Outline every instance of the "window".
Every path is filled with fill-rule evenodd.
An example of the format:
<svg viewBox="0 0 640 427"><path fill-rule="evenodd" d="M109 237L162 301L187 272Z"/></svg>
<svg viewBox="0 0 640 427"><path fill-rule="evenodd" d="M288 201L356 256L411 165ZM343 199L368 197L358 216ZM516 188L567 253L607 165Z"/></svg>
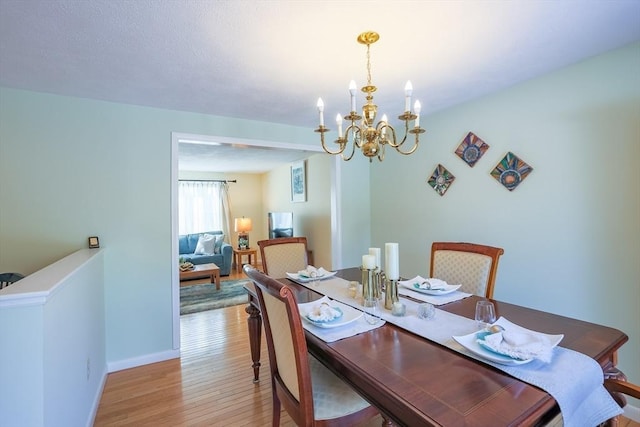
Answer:
<svg viewBox="0 0 640 427"><path fill-rule="evenodd" d="M225 221L224 202L227 193L226 188L227 184L223 182L201 181L180 181L178 190L179 194L179 234L186 234L227 229L224 225Z"/></svg>

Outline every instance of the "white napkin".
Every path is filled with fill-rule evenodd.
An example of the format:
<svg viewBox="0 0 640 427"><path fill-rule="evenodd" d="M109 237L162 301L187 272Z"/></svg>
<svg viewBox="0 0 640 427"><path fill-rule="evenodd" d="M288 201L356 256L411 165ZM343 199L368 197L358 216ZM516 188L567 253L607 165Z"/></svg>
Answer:
<svg viewBox="0 0 640 427"><path fill-rule="evenodd" d="M551 360L553 347L547 338L542 335L510 330L500 332L487 335L482 339L477 340L494 351L522 360L531 359L537 359L549 364Z"/></svg>
<svg viewBox="0 0 640 427"><path fill-rule="evenodd" d="M446 289L447 285L448 285L446 281L440 279L434 278L428 278L430 279L425 279L423 282L419 284L419 288L423 289L434 290L442 290Z"/></svg>
<svg viewBox="0 0 640 427"><path fill-rule="evenodd" d="M298 271L298 276L301 277L305 278L322 277L329 273L328 271L321 267L319 268L313 267L315 266L308 265L306 269Z"/></svg>
<svg viewBox="0 0 640 427"><path fill-rule="evenodd" d="M307 317L311 320L316 321L330 321L339 317L342 316L342 312L334 307L332 307L328 302L324 301L311 307L310 311L307 313Z"/></svg>

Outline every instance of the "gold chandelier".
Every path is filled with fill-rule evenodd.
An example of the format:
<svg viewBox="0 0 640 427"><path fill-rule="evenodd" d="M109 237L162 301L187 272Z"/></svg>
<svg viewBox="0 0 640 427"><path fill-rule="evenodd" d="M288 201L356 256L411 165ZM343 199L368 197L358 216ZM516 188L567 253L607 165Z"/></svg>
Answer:
<svg viewBox="0 0 640 427"><path fill-rule="evenodd" d="M377 89L371 81L370 45L378 41L379 36L377 32L368 31L360 34L357 39L358 42L367 46L367 85L360 89L366 94L366 102L362 108L362 117L356 110L356 85L354 81L350 82L349 89L351 101L351 112L344 119L351 122L347 127L344 133L342 127L343 119L339 113L336 118L338 130L338 138L334 141L338 146L337 150L333 151L327 148L325 144L324 134L330 130L324 126L324 103L320 97L317 104L320 120L319 126L314 132L319 132L323 149L329 154L334 155L340 154L346 162L353 157L356 147L360 149L364 156L368 157L370 162L376 157L381 161L384 159L385 146L389 145L402 154L409 155L416 151L419 141L419 134L426 132L419 125L419 116L421 108L420 102L416 100L413 113L411 108L412 84L408 81L405 87L405 112L397 118L404 121L405 132L403 138L398 142L395 129L388 123L387 116L383 115L380 121L376 123L377 107L373 102L373 94ZM409 134L416 135L413 147L406 151L401 150ZM349 142L351 142L351 151L349 155L345 155L345 150ZM413 126L410 130L410 121L414 121Z"/></svg>

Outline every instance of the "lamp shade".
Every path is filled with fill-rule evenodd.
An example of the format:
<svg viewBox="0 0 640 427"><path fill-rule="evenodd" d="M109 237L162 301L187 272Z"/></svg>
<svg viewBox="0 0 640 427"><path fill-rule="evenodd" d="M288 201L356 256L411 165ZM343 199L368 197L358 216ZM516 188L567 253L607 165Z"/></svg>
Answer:
<svg viewBox="0 0 640 427"><path fill-rule="evenodd" d="M247 218L244 217L240 218L235 218L235 231L240 233L244 233L248 232L252 230L252 222L250 218Z"/></svg>

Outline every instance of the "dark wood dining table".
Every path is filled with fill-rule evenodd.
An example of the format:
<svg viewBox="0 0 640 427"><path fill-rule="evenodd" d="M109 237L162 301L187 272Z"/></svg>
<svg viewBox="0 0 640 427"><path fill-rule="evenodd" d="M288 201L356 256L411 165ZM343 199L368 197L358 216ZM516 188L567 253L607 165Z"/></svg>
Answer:
<svg viewBox="0 0 640 427"><path fill-rule="evenodd" d="M402 426L530 426L543 425L559 413L559 408L554 398L543 390L514 378L498 369L414 334L387 322L383 327L329 344L306 331L308 351L354 388L393 422ZM624 333L616 329L503 302L493 300L498 316L502 316L519 325L551 334L565 334L560 346L580 352L596 360L607 377L624 378L624 374L616 368L617 358L616 351L629 339ZM254 383L258 381L260 362L261 318L255 290L247 285L250 303L247 308L250 342L254 373ZM474 318L476 301L484 298L473 296L437 307L442 310L469 318ZM294 289L299 303L317 300L321 295L284 277L279 280ZM361 273L359 268L339 270L336 276L348 280L360 280Z"/></svg>

